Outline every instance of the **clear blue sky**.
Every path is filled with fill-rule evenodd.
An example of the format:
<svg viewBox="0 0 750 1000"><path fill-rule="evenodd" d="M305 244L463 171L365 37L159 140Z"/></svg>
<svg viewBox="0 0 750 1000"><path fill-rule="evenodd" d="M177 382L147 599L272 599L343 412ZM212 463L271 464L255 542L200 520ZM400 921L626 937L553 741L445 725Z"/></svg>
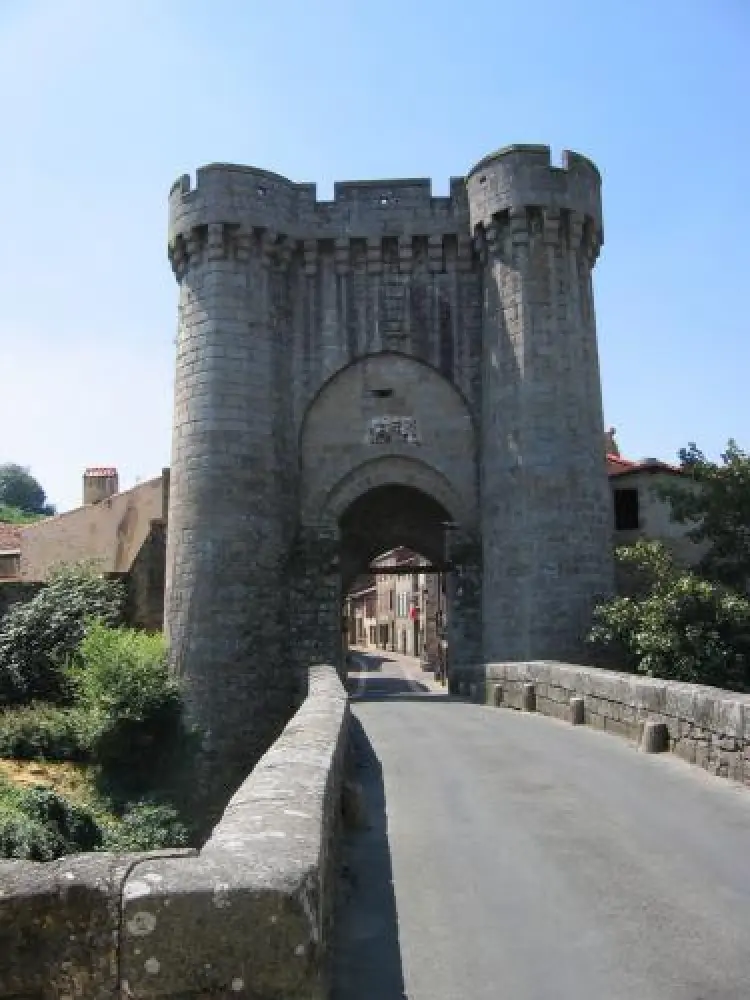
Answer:
<svg viewBox="0 0 750 1000"><path fill-rule="evenodd" d="M79 503L81 472L86 465L117 465L123 488L156 474L169 462L173 351L177 292L166 258L166 195L173 179L207 161L232 161L270 168L299 181L317 180L321 195L330 196L334 179L431 175L437 194L489 150L513 142L539 142L583 152L598 162L604 176L605 246L597 270L597 307L606 423L616 426L623 454L670 458L691 439L716 456L730 435L750 449L750 330L744 293L750 288L750 3L746 0L513 0L476 0L466 5L435 0L285 0L0 0L0 83L2 239L0 243L0 460L28 464L61 510Z"/></svg>

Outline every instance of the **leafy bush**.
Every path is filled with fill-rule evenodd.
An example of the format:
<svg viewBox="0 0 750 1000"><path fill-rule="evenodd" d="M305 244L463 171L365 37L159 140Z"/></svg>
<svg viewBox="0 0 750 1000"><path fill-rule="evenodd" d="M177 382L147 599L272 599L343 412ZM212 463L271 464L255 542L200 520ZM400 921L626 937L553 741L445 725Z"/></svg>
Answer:
<svg viewBox="0 0 750 1000"><path fill-rule="evenodd" d="M21 525L33 523L43 519L49 515L42 513L32 513L25 511L20 508L0 503L0 522Z"/></svg>
<svg viewBox="0 0 750 1000"><path fill-rule="evenodd" d="M103 842L103 832L93 815L87 810L70 802L50 789L42 787L20 788L2 782L0 786L0 857L47 861L69 853L100 849Z"/></svg>
<svg viewBox="0 0 750 1000"><path fill-rule="evenodd" d="M148 800L143 800L129 804L119 822L111 825L106 829L104 846L106 850L125 852L190 846L190 834L188 828L181 820L176 809L169 804Z"/></svg>
<svg viewBox="0 0 750 1000"><path fill-rule="evenodd" d="M81 761L86 759L87 753L83 746L82 733L85 728L80 713L75 709L60 708L46 703L37 703L0 712L0 757L28 760L40 759L63 761Z"/></svg>
<svg viewBox="0 0 750 1000"><path fill-rule="evenodd" d="M98 619L109 625L121 623L125 599L124 586L119 582L106 580L95 575L91 568L80 565L60 568L51 578L49 584L27 603L13 605L0 622L0 704L20 704L38 700L65 702L70 694L66 680L66 665L83 638L87 619Z"/></svg>
<svg viewBox="0 0 750 1000"><path fill-rule="evenodd" d="M100 766L106 781L122 792L128 794L153 787L171 765L182 735L181 706L177 687L167 670L165 643L161 635L144 633L127 628L112 629L94 621L89 626L77 654L75 667L71 674L82 719L86 728L84 740L93 760Z"/></svg>
<svg viewBox="0 0 750 1000"><path fill-rule="evenodd" d="M641 540L632 545L618 547L615 551L617 586L618 593L622 596L641 598L651 595L659 589L663 589L676 580L680 573L669 550L660 542Z"/></svg>
<svg viewBox="0 0 750 1000"><path fill-rule="evenodd" d="M750 690L750 600L722 586L676 568L665 550L656 542L617 550L617 560L627 567L636 583L633 588L634 596L619 597L596 608L589 640L594 646L619 662L622 668L653 676L745 691Z"/></svg>
<svg viewBox="0 0 750 1000"><path fill-rule="evenodd" d="M730 439L719 463L708 460L694 442L678 453L683 477L662 485L658 491L662 498L670 502L673 520L688 527L687 536L695 542L709 544L698 565L700 576L750 594L750 455Z"/></svg>

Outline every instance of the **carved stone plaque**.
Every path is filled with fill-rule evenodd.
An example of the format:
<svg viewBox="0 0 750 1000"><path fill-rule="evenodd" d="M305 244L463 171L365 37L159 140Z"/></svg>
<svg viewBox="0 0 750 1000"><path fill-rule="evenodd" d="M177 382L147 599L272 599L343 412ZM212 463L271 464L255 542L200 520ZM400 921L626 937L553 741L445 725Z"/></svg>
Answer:
<svg viewBox="0 0 750 1000"><path fill-rule="evenodd" d="M369 424L367 431L367 443L375 445L396 443L419 444L419 438L416 417L379 416L372 419Z"/></svg>

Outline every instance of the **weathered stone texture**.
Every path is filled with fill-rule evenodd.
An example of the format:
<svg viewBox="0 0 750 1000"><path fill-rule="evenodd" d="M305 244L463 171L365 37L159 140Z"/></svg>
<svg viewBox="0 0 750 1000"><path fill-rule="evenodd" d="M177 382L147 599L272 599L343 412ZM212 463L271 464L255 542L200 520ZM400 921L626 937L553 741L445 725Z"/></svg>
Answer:
<svg viewBox="0 0 750 1000"><path fill-rule="evenodd" d="M344 580L367 568L361 536L355 543L351 516L361 498L393 486L430 498L429 558L444 559L447 521L465 555L451 587L451 659L458 663L575 655L593 600L611 590L611 505L602 446L603 430L591 274L601 241L600 177L586 158L567 153L563 168L552 167L547 147L514 146L486 158L464 178L452 178L447 197L433 197L429 180L412 179L337 183L332 201L318 201L314 184L298 184L258 168L213 164L177 181L170 194L169 255L181 288L167 566L166 618L173 660L196 719L208 730L205 783L225 795L274 737L291 706L300 665L334 649L312 633L316 619L330 638L337 590L309 539L337 539ZM374 418L412 421L417 434L373 441L367 427ZM385 538L391 512L364 505L373 538Z"/></svg>
<svg viewBox="0 0 750 1000"><path fill-rule="evenodd" d="M147 861L133 868L124 889L120 966L123 991L130 997L235 995L264 1000L278 997L308 999L325 997L328 946L334 887L334 860L340 821L340 805L348 721L347 696L332 666L311 668L308 698L232 799L199 856L182 860Z"/></svg>
<svg viewBox="0 0 750 1000"><path fill-rule="evenodd" d="M475 686L472 699L486 704L520 709L524 708L524 685L534 684L537 712L571 721L572 701L581 702L576 709L576 721L619 735L640 744L645 723L665 725L668 732L668 749L689 762L699 765L713 774L750 784L750 695L714 688L553 661L491 663L482 666L459 668L454 679L455 692L469 695L469 685Z"/></svg>
<svg viewBox="0 0 750 1000"><path fill-rule="evenodd" d="M485 660L575 655L595 597L612 590L611 505L602 445L603 423L591 275L601 241L600 178L595 168L582 158L568 156L564 169L552 168L546 147L521 147L503 151L480 162L467 179L472 230L477 234L484 271L481 454L483 565L483 653Z"/></svg>
<svg viewBox="0 0 750 1000"><path fill-rule="evenodd" d="M0 998L131 998L235 996L263 1000L324 998L349 715L346 694L334 666L311 667L304 703L234 796L202 850L155 851L129 855L80 854L47 864L0 860Z"/></svg>
<svg viewBox="0 0 750 1000"><path fill-rule="evenodd" d="M153 852L133 855L83 854L65 857L53 862L0 861L0 998L34 997L57 1000L63 997L101 998L118 996L119 975L118 958L122 889L131 868L140 859L170 853ZM184 856L189 852L173 852Z"/></svg>

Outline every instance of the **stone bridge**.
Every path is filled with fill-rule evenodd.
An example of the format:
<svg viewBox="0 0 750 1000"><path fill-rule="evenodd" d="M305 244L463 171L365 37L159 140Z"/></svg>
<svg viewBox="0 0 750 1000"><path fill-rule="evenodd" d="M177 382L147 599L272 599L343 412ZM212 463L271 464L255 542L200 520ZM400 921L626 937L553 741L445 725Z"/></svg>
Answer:
<svg viewBox="0 0 750 1000"><path fill-rule="evenodd" d="M253 167L214 164L176 182L170 194L169 257L180 287L173 442L167 536L166 622L172 667L205 743L192 786L206 833L201 849L118 856L80 855L47 864L0 863L0 998L200 998L409 1000L582 1000L739 1000L750 996L750 795L750 699L577 665L592 604L612 591L612 511L606 472L592 277L602 240L600 175L590 160L570 152L556 168L545 146L511 146L485 158L437 198L423 178L339 183L330 202L317 200L315 188ZM397 544L457 567L449 595L450 693L435 690L413 664L355 654L348 700L341 644L341 599L351 581L382 551ZM342 815L356 822L342 839Z"/></svg>
<svg viewBox="0 0 750 1000"><path fill-rule="evenodd" d="M747 852L750 819L750 696L548 661L488 664L456 676L457 695L446 694L407 657L354 653L348 698L335 668L312 666L304 703L235 794L200 851L76 855L48 864L0 861L0 998L204 998L220 996L354 1000L498 998L690 1000L746 997L750 980L750 867Z"/></svg>

